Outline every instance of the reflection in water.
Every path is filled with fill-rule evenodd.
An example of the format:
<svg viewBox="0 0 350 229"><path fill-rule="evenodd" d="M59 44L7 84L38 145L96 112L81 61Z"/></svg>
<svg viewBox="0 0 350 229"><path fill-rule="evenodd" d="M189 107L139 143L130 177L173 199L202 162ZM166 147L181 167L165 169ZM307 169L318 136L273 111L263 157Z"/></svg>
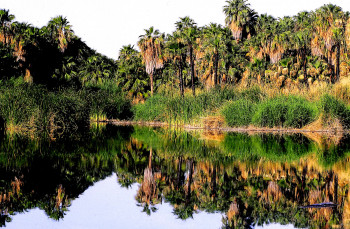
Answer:
<svg viewBox="0 0 350 229"><path fill-rule="evenodd" d="M220 137L204 137L198 132L191 133L161 129L108 126L96 127L89 132L73 138L57 139L53 142L42 140L36 141L19 136L3 139L0 144L0 224L4 225L10 222L13 214L37 207L44 210L49 217L58 220L65 217L72 201L96 182L105 178L115 172L120 186L126 189L139 182L138 190L134 194L140 210L153 217L152 212L156 212L162 202L167 202L172 206L174 215L181 220L192 218L196 212L222 213L222 228L248 228L271 223L292 224L296 227L306 227L315 228L335 226L350 227L350 198L349 194L350 168L349 141L347 137L333 143L322 144L302 135L254 135L230 133ZM334 208L300 208L300 207L324 202L332 202L338 206Z"/></svg>

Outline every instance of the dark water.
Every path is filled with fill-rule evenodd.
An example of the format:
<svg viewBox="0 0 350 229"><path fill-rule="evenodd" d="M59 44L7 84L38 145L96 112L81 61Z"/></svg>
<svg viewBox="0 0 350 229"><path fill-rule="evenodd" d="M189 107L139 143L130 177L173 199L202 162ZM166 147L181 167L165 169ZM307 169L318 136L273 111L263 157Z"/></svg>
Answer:
<svg viewBox="0 0 350 229"><path fill-rule="evenodd" d="M43 139L36 140L21 136L7 136L0 141L0 225L9 228L305 228L350 227L350 199L349 192L350 170L350 144L349 137L337 138L329 138L317 136L289 135L253 135L233 133L223 134L217 133L172 131L156 128L104 126L97 128L92 128L90 132L51 141ZM338 207L332 208L305 209L299 207L323 202L334 202Z"/></svg>

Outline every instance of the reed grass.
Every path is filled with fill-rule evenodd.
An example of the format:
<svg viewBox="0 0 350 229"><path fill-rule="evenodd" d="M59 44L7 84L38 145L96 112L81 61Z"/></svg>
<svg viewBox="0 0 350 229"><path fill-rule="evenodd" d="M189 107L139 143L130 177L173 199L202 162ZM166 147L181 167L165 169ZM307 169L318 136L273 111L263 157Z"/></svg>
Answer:
<svg viewBox="0 0 350 229"><path fill-rule="evenodd" d="M53 91L50 91L42 86L24 82L21 78L13 79L4 82L0 82L0 125L2 119L8 131L24 133L29 132L45 132L51 134L54 132L64 132L75 131L79 129L84 129L89 126L90 118L94 121L113 118L118 119L126 119L132 117L130 101L119 91L114 87L102 88L85 88L78 90L74 88L65 88Z"/></svg>
<svg viewBox="0 0 350 229"><path fill-rule="evenodd" d="M287 127L300 128L308 124L316 119L318 113L317 106L303 98L294 96L277 96L277 97L269 99L263 102L257 106L257 110L252 119L252 123L258 126L265 127Z"/></svg>

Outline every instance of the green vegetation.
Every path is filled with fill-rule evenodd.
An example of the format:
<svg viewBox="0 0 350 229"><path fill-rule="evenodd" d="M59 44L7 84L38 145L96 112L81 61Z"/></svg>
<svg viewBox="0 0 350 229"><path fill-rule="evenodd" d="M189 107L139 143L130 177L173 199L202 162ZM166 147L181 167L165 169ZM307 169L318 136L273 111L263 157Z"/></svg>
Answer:
<svg viewBox="0 0 350 229"><path fill-rule="evenodd" d="M322 113L325 117L325 119L330 118L336 118L340 120L342 124L345 128L349 128L350 126L350 111L349 107L345 105L344 101L339 100L334 97L330 95L326 94L321 98L320 102L320 106L319 106Z"/></svg>
<svg viewBox="0 0 350 229"><path fill-rule="evenodd" d="M105 116L108 118L113 118L126 119L130 117L130 102L124 98L122 94L109 89L87 87L83 89L77 90L70 88L51 91L40 85L28 84L21 79L14 79L0 83L0 114L6 125L10 131L36 134L40 132L52 133L55 132L62 133L66 131L77 131L79 128L83 129L89 126L89 117L96 115Z"/></svg>
<svg viewBox="0 0 350 229"><path fill-rule="evenodd" d="M300 128L311 122L315 120L317 112L315 105L302 98L295 97L291 96L288 97L284 96L280 96L269 99L258 105L257 110L252 119L252 123L253 123L259 126L268 127L278 127L276 126L285 127L291 127Z"/></svg>
<svg viewBox="0 0 350 229"><path fill-rule="evenodd" d="M149 99L143 104L137 104L134 108L134 120L144 120L149 121L153 120L160 121L165 121L171 123L173 122L190 123L197 121L196 119L210 115L214 111L220 107L225 101L235 98L238 94L233 90L228 88L226 89L215 89L201 93L196 96L191 95L187 95L183 97L176 95L171 96L167 95L156 95Z"/></svg>
<svg viewBox="0 0 350 229"><path fill-rule="evenodd" d="M73 137L63 138L52 141L45 139L38 140L18 135L4 137L0 143L0 192L2 197L0 204L2 212L9 212L0 216L0 226L10 225L13 215L36 208L42 209L50 219L60 220L69 214L70 204L95 183L109 177L113 173L117 173L117 182L122 188L136 187L124 191L132 193L141 209L147 214L151 214L164 202L169 203L175 216L183 220L193 217L198 211L217 212L223 215L223 227L229 225L243 226L278 222L283 223L290 223L296 226L317 228L321 225L337 226L348 222L347 207L349 205L348 164L350 146L348 137L341 140L339 145L333 145L329 148L325 145L318 145L302 135L253 135L234 133L227 134L222 141L204 141L199 132L190 133L159 128L122 127L110 125L103 125L91 129L83 134L79 133ZM298 208L302 206L322 202L326 197L339 204L339 208L327 212ZM107 188L104 192L116 192ZM329 221L330 216L335 220ZM11 198L2 198L6 195Z"/></svg>
<svg viewBox="0 0 350 229"><path fill-rule="evenodd" d="M252 118L255 112L256 108L256 104L249 100L244 99L240 99L236 101L229 102L225 104L222 110L222 114L225 118L226 121L229 126L234 127L241 127L250 125L252 122Z"/></svg>
<svg viewBox="0 0 350 229"><path fill-rule="evenodd" d="M0 78L2 86L0 112L8 129L48 130L52 127L63 129L76 129L81 126L85 126L89 121L104 121L110 119L132 119L140 121L158 121L181 124L201 124L202 118L223 116L228 126L243 126L254 125L264 127L289 127L300 128L319 118L325 123L338 119L346 130L350 127L350 119L348 106L350 95L350 83L348 79L350 72L350 14L337 5L328 4L310 12L301 12L291 17L275 18L266 14L258 15L245 0L228 0L223 8L225 16L225 26L214 23L201 27L190 17L181 18L175 22L175 30L169 34L162 33L152 26L141 35L137 43L140 52L131 45L124 46L120 49L118 60L113 60L98 53L87 46L74 32L66 17L60 16L51 19L45 26L38 28L28 24L15 21L15 16L5 9L0 10Z"/></svg>

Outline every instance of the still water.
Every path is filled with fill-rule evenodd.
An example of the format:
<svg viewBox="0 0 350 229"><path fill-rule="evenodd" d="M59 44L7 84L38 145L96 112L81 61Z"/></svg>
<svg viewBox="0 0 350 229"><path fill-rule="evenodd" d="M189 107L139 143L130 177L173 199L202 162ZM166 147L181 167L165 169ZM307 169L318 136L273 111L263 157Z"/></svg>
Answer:
<svg viewBox="0 0 350 229"><path fill-rule="evenodd" d="M350 144L349 137L326 137L315 134L306 136L300 134L288 135L224 133L202 132L186 132L144 127L120 127L107 125L92 128L88 132L50 140L19 136L4 136L0 144L0 226L8 228L305 228L350 227L350 199L349 192L350 170ZM337 207L329 208L301 208L299 207L332 201Z"/></svg>

